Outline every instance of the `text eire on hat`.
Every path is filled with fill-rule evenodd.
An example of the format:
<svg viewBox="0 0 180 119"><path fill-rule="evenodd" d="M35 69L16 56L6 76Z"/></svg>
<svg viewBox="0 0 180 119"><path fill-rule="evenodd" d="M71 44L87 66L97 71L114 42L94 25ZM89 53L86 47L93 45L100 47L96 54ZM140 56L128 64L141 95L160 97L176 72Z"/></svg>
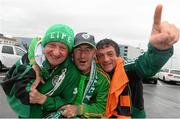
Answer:
<svg viewBox="0 0 180 119"><path fill-rule="evenodd" d="M59 42L64 43L68 48L70 53L72 49L74 44L74 33L72 29L68 26L61 24L56 24L50 27L49 28L46 32L43 39L42 40L42 44L44 48L46 44L50 42Z"/></svg>

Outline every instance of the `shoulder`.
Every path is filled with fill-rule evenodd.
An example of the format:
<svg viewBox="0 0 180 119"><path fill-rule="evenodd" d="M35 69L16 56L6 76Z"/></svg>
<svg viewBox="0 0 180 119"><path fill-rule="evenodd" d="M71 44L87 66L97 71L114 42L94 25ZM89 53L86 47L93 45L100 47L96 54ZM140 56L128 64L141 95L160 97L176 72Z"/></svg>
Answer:
<svg viewBox="0 0 180 119"><path fill-rule="evenodd" d="M65 64L68 68L69 69L71 70L71 67L72 69L73 67L72 71L73 69L77 69L74 63L75 62L73 62L71 57L67 57Z"/></svg>
<svg viewBox="0 0 180 119"><path fill-rule="evenodd" d="M110 77L109 76L102 68L98 67L96 68L97 74L99 79L107 81L110 83Z"/></svg>
<svg viewBox="0 0 180 119"><path fill-rule="evenodd" d="M75 65L71 58L68 58L66 62L67 69L69 73L70 74L75 75L79 75L80 73L80 72Z"/></svg>
<svg viewBox="0 0 180 119"><path fill-rule="evenodd" d="M124 66L132 64L134 64L137 59L137 58L130 59L126 58L124 60Z"/></svg>

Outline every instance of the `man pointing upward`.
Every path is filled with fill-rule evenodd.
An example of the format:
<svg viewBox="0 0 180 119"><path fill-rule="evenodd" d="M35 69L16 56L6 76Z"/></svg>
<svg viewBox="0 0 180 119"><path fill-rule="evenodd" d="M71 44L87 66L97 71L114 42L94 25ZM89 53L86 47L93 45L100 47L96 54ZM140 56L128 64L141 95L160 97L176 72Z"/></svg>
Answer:
<svg viewBox="0 0 180 119"><path fill-rule="evenodd" d="M167 49L172 47L174 43L175 43L179 40L179 36L180 32L178 28L176 28L176 26L167 22L168 21L161 22L162 6L163 5L158 5L156 8L154 16L154 22L152 27L152 31L150 39L150 43L156 48L159 50L167 50Z"/></svg>
<svg viewBox="0 0 180 119"><path fill-rule="evenodd" d="M104 70L104 71L108 73L111 79L110 82L110 87L107 100L106 108L105 117L112 118L142 118L146 117L144 109L143 92L142 80L141 79L155 75L163 66L173 54L173 44L179 40L179 29L174 25L170 24L167 22L161 22L162 5L157 5L154 16L154 21L150 38L148 46L148 50L142 55L137 58L137 59L130 62L125 62L119 55L119 47L117 43L110 39L104 39L98 42L96 46L97 50L97 59L99 63Z"/></svg>

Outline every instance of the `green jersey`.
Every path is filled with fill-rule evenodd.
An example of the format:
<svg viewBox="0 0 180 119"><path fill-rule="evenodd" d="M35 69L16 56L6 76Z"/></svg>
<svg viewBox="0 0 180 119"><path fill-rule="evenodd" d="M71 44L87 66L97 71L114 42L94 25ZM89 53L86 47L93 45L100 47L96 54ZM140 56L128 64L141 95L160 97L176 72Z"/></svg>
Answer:
<svg viewBox="0 0 180 119"><path fill-rule="evenodd" d="M78 95L75 102L78 106L78 116L83 117L102 117L103 113L104 114L106 106L106 101L109 89L109 84L110 86L109 80L110 82L109 77L100 67L97 67L93 69L95 72L95 74L93 78L89 78L92 76L90 75L85 75L81 74L81 76L78 91ZM94 84L89 82L91 82L94 81ZM89 90L90 93L88 93L88 88Z"/></svg>

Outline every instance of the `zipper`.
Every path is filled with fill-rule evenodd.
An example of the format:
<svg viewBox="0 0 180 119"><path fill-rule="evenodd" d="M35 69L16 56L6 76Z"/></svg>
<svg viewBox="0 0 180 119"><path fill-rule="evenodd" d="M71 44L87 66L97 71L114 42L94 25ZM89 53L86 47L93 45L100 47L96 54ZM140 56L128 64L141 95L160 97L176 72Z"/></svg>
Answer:
<svg viewBox="0 0 180 119"><path fill-rule="evenodd" d="M130 97L130 113L132 116L132 96L131 89L128 83L129 95L130 95L129 99Z"/></svg>

